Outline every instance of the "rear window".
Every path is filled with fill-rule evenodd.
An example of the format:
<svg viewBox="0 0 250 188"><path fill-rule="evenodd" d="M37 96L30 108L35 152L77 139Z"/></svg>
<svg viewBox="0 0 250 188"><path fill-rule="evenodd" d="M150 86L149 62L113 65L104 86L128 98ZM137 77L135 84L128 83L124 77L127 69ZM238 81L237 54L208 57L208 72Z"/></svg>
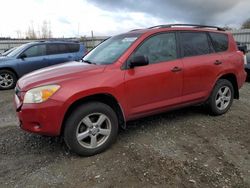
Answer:
<svg viewBox="0 0 250 188"><path fill-rule="evenodd" d="M180 37L181 42L183 51L183 54L185 57L194 56L208 54L211 52L210 47L208 42L208 38L206 33L200 32L181 32Z"/></svg>
<svg viewBox="0 0 250 188"><path fill-rule="evenodd" d="M210 34L212 41L214 49L217 52L222 52L227 50L228 48L228 36L227 34L217 33L210 32L209 34Z"/></svg>

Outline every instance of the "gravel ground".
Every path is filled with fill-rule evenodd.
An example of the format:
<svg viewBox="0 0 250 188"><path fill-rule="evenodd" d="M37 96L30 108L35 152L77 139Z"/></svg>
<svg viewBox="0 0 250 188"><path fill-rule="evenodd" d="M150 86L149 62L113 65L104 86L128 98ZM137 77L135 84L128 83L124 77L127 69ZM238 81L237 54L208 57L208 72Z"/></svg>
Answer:
<svg viewBox="0 0 250 188"><path fill-rule="evenodd" d="M250 83L246 83L240 92L241 100L235 100L230 111L224 115L217 117L209 116L203 107L191 107L142 119L128 123L128 130L120 132L117 141L108 151L92 157L84 158L68 153L58 138L44 137L23 132L18 128L13 107L13 91L0 91L0 187L116 187L150 187L154 186L167 187L250 187Z"/></svg>

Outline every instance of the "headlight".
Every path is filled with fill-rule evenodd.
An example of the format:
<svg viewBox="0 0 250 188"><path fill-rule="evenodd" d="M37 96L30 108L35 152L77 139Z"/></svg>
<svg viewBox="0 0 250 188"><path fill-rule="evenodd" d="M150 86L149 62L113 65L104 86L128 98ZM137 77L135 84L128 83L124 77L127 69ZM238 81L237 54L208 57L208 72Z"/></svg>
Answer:
<svg viewBox="0 0 250 188"><path fill-rule="evenodd" d="M41 103L45 101L51 97L60 87L59 85L46 85L48 86L43 86L31 89L25 93L23 104L24 103Z"/></svg>

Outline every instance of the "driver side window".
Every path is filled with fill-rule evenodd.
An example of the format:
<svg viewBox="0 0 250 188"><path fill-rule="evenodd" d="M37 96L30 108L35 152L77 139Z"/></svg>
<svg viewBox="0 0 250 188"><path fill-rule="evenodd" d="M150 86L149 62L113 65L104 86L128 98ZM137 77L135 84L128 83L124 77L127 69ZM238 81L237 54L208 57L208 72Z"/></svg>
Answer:
<svg viewBox="0 0 250 188"><path fill-rule="evenodd" d="M133 55L136 56L144 56L148 58L149 62L149 64L151 64L168 61L173 60L177 58L177 49L176 42L175 33L162 33L164 34L159 34L149 38L137 49Z"/></svg>
<svg viewBox="0 0 250 188"><path fill-rule="evenodd" d="M29 48L24 52L23 53L27 58L32 57L42 56L46 55L46 49L45 45L35 45L37 46L33 46Z"/></svg>

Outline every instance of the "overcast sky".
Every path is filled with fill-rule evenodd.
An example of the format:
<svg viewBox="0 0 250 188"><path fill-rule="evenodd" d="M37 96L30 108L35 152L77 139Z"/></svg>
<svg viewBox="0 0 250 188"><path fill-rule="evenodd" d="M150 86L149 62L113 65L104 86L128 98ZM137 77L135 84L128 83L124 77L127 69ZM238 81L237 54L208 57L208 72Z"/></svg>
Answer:
<svg viewBox="0 0 250 188"><path fill-rule="evenodd" d="M169 23L197 23L224 26L239 27L243 21L250 17L250 0L150 0L143 0L139 1L133 0L2 0L0 4L1 8L0 15L0 37L17 37L19 32L23 37L29 27L33 26L35 30L39 30L44 20L50 23L53 37L65 37L90 36L92 29L95 35L103 35L107 36L125 32L132 29L148 27L155 25Z"/></svg>

